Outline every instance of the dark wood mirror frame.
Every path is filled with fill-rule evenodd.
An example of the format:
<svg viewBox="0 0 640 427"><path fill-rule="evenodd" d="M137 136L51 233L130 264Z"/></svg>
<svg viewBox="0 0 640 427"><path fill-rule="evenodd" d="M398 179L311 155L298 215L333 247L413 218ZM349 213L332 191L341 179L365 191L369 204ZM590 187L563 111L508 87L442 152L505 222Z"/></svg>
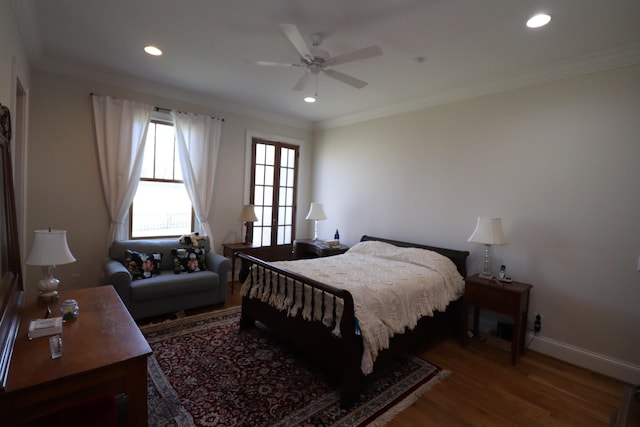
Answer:
<svg viewBox="0 0 640 427"><path fill-rule="evenodd" d="M11 125L9 109L0 104L0 180L0 229L0 393L5 390L6 382L15 339L17 334L24 301L24 292L22 280L21 264L15 203L10 145L11 135Z"/></svg>

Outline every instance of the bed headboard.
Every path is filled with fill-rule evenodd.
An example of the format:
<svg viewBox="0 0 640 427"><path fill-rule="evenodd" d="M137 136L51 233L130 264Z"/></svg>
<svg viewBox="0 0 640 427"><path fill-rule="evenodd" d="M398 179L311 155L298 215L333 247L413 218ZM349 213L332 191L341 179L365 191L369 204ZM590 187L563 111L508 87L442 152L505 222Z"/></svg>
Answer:
<svg viewBox="0 0 640 427"><path fill-rule="evenodd" d="M463 278L466 277L466 262L469 255L469 251L461 251L452 249L442 248L425 245L414 243L393 240L365 235L363 235L360 241L380 241L401 247L412 247L430 250L441 254L451 259L456 266L458 271L462 276Z"/></svg>

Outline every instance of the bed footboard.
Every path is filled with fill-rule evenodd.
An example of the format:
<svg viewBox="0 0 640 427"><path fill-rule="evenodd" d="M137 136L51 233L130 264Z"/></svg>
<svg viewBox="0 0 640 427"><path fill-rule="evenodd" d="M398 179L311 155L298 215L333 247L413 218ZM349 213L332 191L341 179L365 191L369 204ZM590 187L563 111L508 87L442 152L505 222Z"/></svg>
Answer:
<svg viewBox="0 0 640 427"><path fill-rule="evenodd" d="M257 321L298 351L315 360L334 374L341 387L341 403L344 408L353 404L359 395L361 380L363 376L360 368L363 346L361 337L356 333L357 329L352 295L346 290L333 287L279 267L249 255L238 253L237 256L250 262L252 266L244 285L246 287L242 301L241 328L254 327Z"/></svg>

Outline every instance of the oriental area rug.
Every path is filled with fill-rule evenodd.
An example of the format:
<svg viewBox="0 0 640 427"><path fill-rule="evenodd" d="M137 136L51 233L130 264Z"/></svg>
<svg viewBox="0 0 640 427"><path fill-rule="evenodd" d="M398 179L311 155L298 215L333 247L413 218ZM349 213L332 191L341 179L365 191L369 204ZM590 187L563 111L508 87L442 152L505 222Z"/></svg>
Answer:
<svg viewBox="0 0 640 427"><path fill-rule="evenodd" d="M381 426L447 375L447 371L413 356L406 356L368 377L359 401L347 411L340 408L338 387L314 363L290 350L285 344L258 328L239 330L240 306L215 312L205 313L140 328L154 351L148 362L148 386L149 426L156 426Z"/></svg>

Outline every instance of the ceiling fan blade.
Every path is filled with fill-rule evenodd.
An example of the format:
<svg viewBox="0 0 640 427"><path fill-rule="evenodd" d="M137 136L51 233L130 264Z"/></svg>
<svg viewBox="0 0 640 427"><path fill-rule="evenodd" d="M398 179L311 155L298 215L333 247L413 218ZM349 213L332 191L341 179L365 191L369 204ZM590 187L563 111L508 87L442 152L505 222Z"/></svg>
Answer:
<svg viewBox="0 0 640 427"><path fill-rule="evenodd" d="M358 89L365 87L368 83L345 74L334 70L323 70L324 73L330 77L349 85Z"/></svg>
<svg viewBox="0 0 640 427"><path fill-rule="evenodd" d="M256 64L262 66L272 66L293 67L303 67L303 66L299 64L283 63L267 61L256 61Z"/></svg>
<svg viewBox="0 0 640 427"><path fill-rule="evenodd" d="M308 60L312 60L313 56L308 47L297 28L294 24L280 24L281 29L299 53L302 57Z"/></svg>
<svg viewBox="0 0 640 427"><path fill-rule="evenodd" d="M305 72L291 90L297 91L301 91L305 88L310 76L310 72Z"/></svg>
<svg viewBox="0 0 640 427"><path fill-rule="evenodd" d="M382 55L382 51L380 47L376 45L356 50L351 52L327 59L324 65L327 66L332 66L369 58Z"/></svg>

